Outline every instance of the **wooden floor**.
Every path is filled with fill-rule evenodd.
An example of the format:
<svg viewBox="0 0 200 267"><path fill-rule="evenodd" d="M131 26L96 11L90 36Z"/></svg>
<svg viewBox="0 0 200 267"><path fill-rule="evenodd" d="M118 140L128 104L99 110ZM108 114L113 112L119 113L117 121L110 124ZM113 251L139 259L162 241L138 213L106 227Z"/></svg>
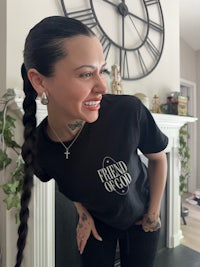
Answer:
<svg viewBox="0 0 200 267"><path fill-rule="evenodd" d="M154 267L200 267L200 206L196 205L196 206L190 204L184 200L192 196L190 194L184 194L182 202L184 207L189 208L189 213L186 218L186 226L181 220L181 228L183 236L181 241L181 245L173 249L165 249L158 254L155 263Z"/></svg>
<svg viewBox="0 0 200 267"><path fill-rule="evenodd" d="M183 238L180 243L200 253L200 206L196 205L191 205L185 200L190 199L191 195L192 194L185 194L182 202L184 207L188 208L189 210L189 215L185 218L187 223L185 226L182 222L181 227Z"/></svg>

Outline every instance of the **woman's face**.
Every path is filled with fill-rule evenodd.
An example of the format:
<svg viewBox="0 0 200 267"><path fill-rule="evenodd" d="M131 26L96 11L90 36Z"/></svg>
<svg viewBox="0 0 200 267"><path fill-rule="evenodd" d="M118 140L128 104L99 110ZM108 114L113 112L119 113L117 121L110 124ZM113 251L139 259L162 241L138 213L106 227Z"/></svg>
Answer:
<svg viewBox="0 0 200 267"><path fill-rule="evenodd" d="M46 92L49 100L48 107L48 112L49 116L57 117L58 120L72 121L79 120L83 120L89 122L95 121L98 117L98 113L102 97L107 91L104 75L105 75L106 65L101 44L96 37L89 37L81 35L66 40L64 45L65 45L67 52L67 56L63 59L56 63L54 76L49 78L45 77L44 82Z"/></svg>

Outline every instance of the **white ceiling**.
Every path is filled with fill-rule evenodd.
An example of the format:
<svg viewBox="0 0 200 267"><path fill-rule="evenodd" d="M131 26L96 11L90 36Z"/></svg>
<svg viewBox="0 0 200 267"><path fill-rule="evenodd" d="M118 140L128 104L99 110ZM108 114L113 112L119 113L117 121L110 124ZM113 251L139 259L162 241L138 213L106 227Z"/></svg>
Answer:
<svg viewBox="0 0 200 267"><path fill-rule="evenodd" d="M200 50L200 0L179 0L180 4L180 34L183 40L195 51Z"/></svg>

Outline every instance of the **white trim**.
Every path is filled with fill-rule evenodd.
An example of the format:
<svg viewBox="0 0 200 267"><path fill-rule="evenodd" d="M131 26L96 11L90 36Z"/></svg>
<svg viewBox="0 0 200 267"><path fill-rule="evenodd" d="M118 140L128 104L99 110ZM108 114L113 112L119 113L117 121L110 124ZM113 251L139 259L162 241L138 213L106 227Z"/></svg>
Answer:
<svg viewBox="0 0 200 267"><path fill-rule="evenodd" d="M196 83L193 82L185 79L180 79L180 86L184 86L188 87L191 91L190 92L190 97L193 99L191 100L196 100L197 93L196 92ZM193 101L189 111L190 112L192 113L189 115L195 116L193 117L197 116L197 102L195 101Z"/></svg>
<svg viewBox="0 0 200 267"><path fill-rule="evenodd" d="M55 184L53 179L47 183L41 183L36 177L34 180L34 208L33 206L34 215L33 219L34 223L34 243L29 245L34 246L34 258L33 256L34 263L33 267L45 267L43 266L54 267L55 265L55 223L54 225L55 219Z"/></svg>
<svg viewBox="0 0 200 267"><path fill-rule="evenodd" d="M190 135L189 141L190 153L190 169L191 173L190 177L188 181L188 191L192 193L193 192L196 190L197 186L197 124L195 123L188 125L188 127ZM183 79L180 80L180 85L183 86L187 87L189 90L190 103L188 113L193 116L196 116L197 114L197 103L196 98L197 100L196 84L193 82Z"/></svg>

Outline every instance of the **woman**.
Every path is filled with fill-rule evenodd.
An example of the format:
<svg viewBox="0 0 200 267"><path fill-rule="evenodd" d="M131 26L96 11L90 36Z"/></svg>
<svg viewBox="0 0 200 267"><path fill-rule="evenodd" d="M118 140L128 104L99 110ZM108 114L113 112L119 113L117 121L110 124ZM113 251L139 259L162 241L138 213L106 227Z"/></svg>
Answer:
<svg viewBox="0 0 200 267"><path fill-rule="evenodd" d="M24 62L22 69L25 96L24 103L24 115L23 122L25 126L23 152L25 164L24 191L22 195L21 222L19 228L18 251L16 267L20 266L27 233L28 203L30 198L33 175L34 173L44 182L54 178L61 192L75 204L79 217L79 221L77 225L77 244L81 255L84 267L113 267L117 241L119 242L121 263L121 267L152 267L156 251L161 223L159 217L161 200L165 184L167 167L166 156L163 151L168 143L167 137L158 129L150 113L138 99L132 96L106 94L107 90L104 75L107 71L106 64L101 44L95 35L79 21L64 17L54 16L43 20L30 31L26 39L24 53ZM48 115L36 129L36 107L35 100L37 96L41 97L41 102L47 106ZM138 148L148 159L148 168L142 163L138 153Z"/></svg>

